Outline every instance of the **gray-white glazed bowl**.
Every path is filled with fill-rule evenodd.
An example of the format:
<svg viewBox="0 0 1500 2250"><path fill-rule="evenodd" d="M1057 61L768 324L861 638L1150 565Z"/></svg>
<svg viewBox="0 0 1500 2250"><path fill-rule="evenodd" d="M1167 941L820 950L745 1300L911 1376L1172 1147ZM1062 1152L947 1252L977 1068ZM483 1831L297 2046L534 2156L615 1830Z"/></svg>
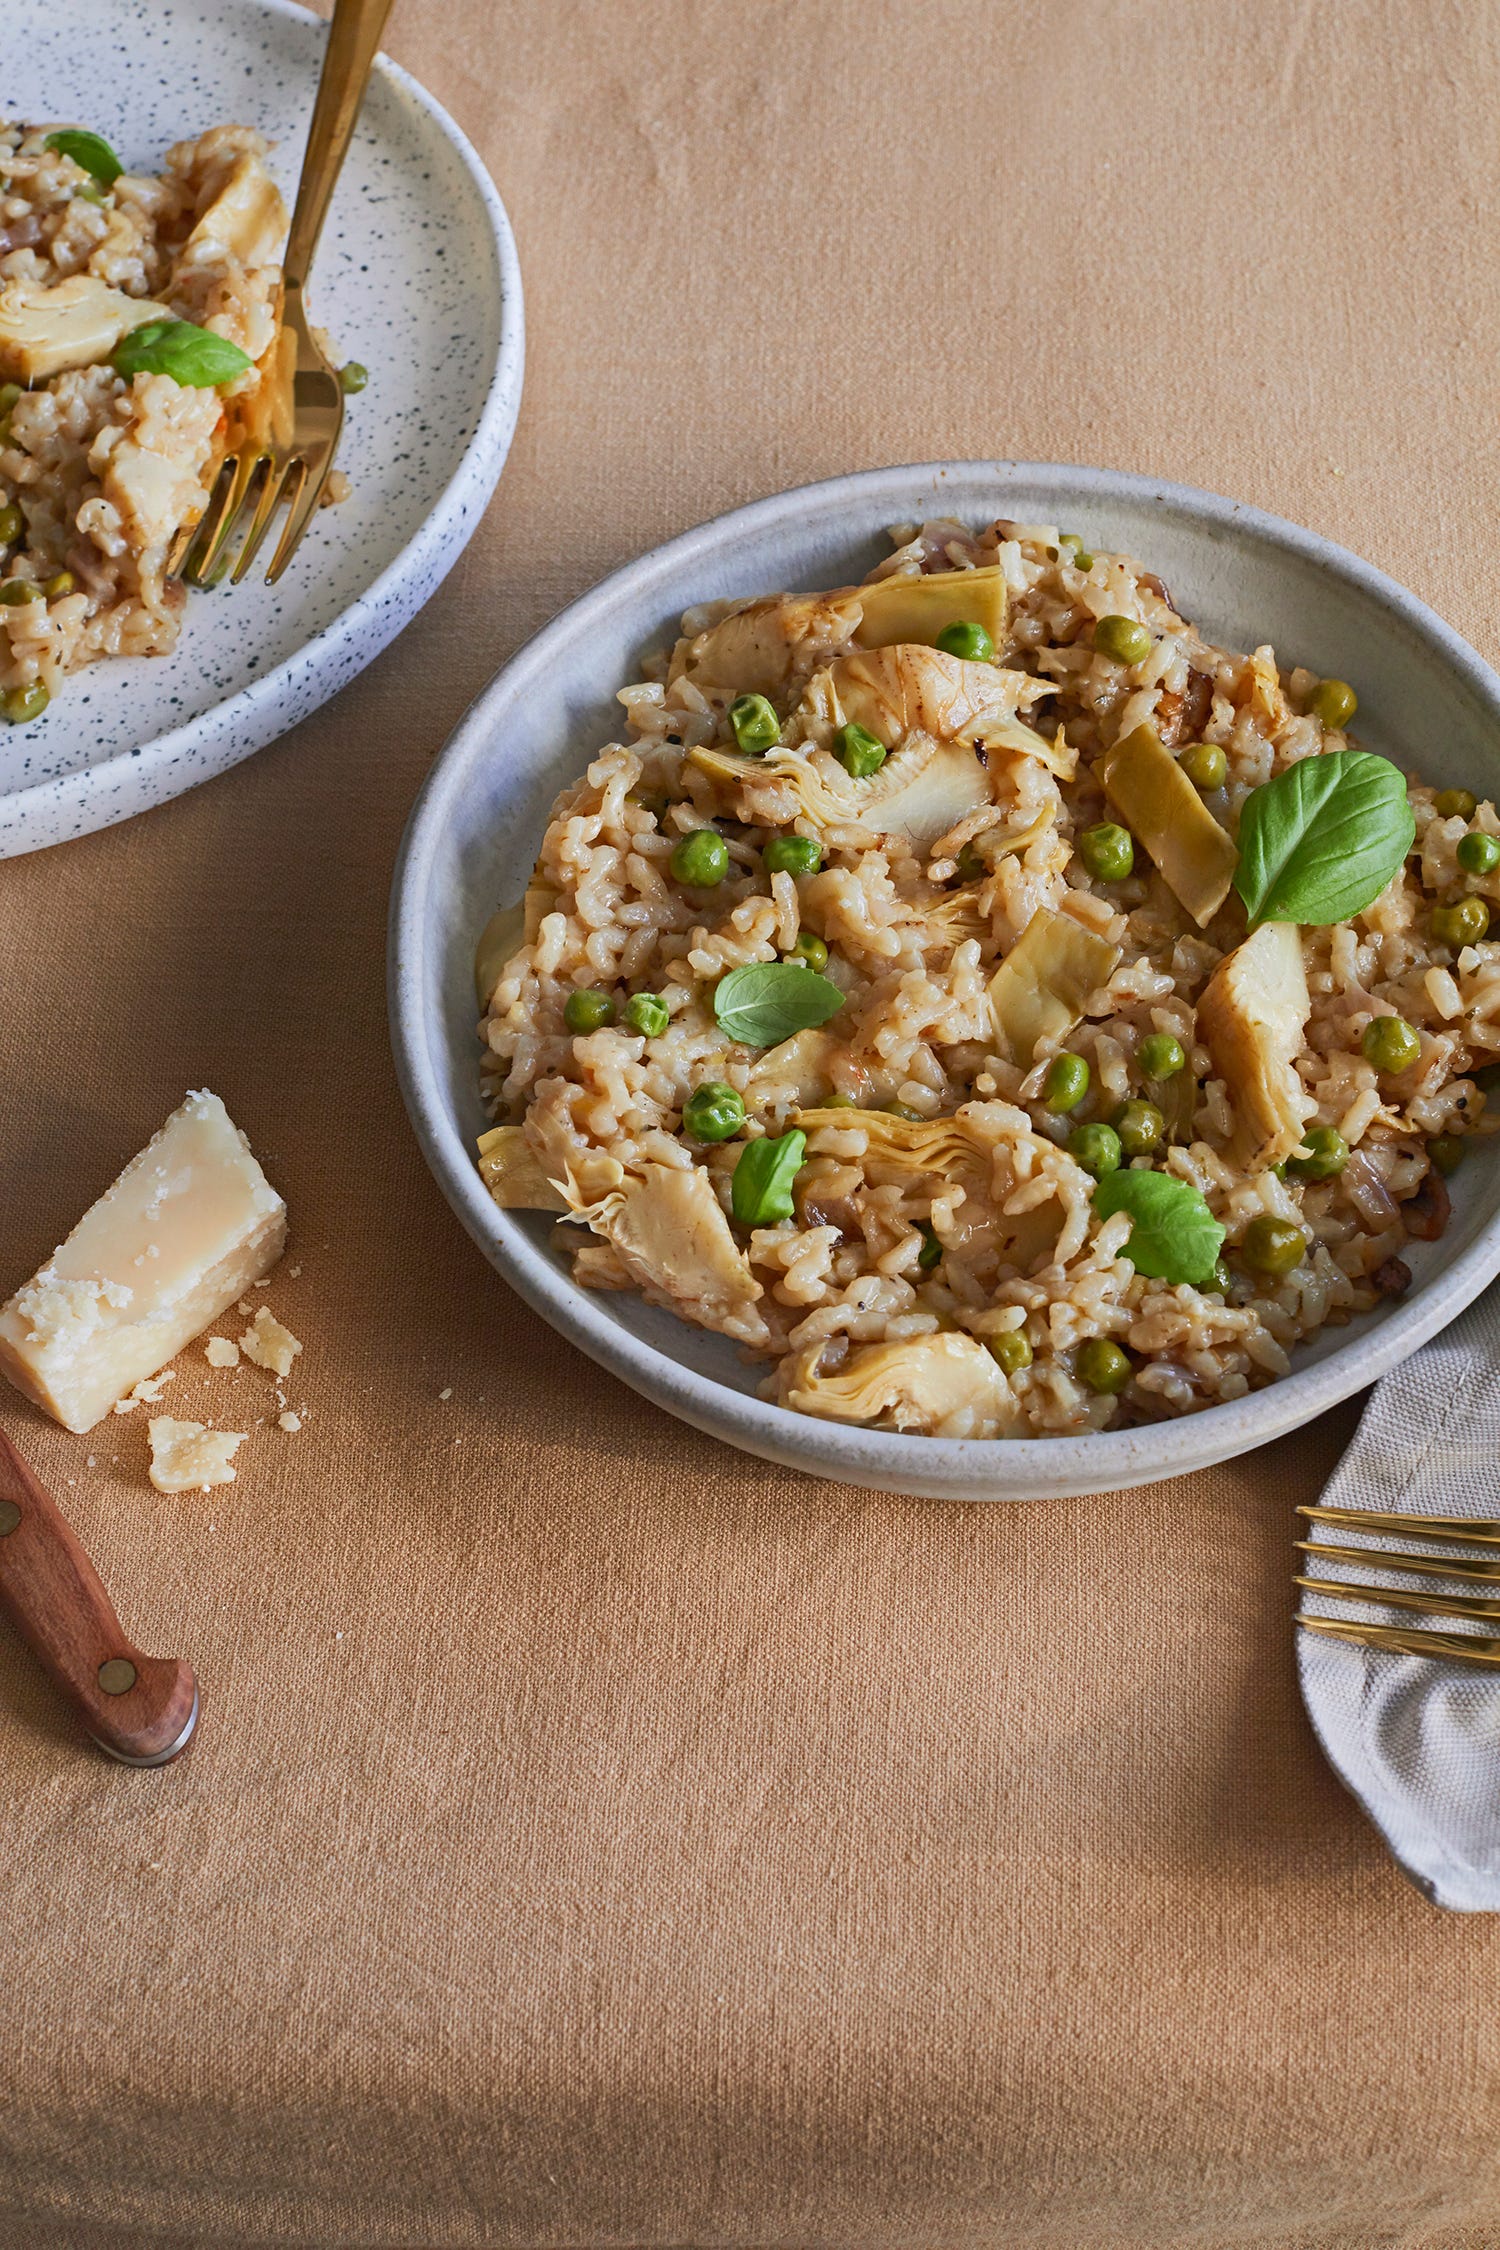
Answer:
<svg viewBox="0 0 1500 2250"><path fill-rule="evenodd" d="M936 514L1063 523L1097 547L1128 551L1159 572L1209 636L1242 648L1271 640L1281 660L1352 680L1360 691L1360 739L1441 783L1500 791L1500 680L1464 642L1418 601L1369 565L1311 533L1205 492L1110 471L983 461L879 469L780 494L693 530L616 573L565 611L497 674L450 740L416 804L398 862L390 921L389 992L396 1061L413 1126L439 1183L474 1240L516 1290L574 1344L657 1405L707 1433L787 1466L893 1492L950 1499L1023 1500L1109 1489L1196 1469L1282 1435L1375 1379L1461 1311L1500 1267L1500 1164L1486 1152L1456 1175L1452 1224L1441 1243L1411 1245L1414 1286L1404 1301L1314 1341L1289 1377L1245 1398L1167 1424L1084 1437L1019 1441L946 1441L836 1425L793 1414L754 1395L762 1369L745 1364L734 1346L627 1296L579 1290L547 1245L552 1220L496 1210L475 1171L474 1138L482 1130L472 962L476 937L495 906L523 891L553 796L620 727L614 690L636 676L639 653L670 638L682 609L705 599L850 582L888 550L883 527Z"/></svg>

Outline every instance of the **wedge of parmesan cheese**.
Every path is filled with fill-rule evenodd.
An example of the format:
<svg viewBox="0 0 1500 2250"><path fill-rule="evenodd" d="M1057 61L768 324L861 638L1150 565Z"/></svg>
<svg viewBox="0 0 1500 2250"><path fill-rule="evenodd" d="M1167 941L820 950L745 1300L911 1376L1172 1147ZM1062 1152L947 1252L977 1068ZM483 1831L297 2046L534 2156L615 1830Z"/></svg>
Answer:
<svg viewBox="0 0 1500 2250"><path fill-rule="evenodd" d="M274 1265L285 1245L286 1209L217 1096L195 1091L79 1222L66 1241L0 1312L0 1372L64 1426L79 1433L90 1428L136 1385L152 1377Z"/></svg>
<svg viewBox="0 0 1500 2250"><path fill-rule="evenodd" d="M169 1493L206 1489L235 1481L236 1472L231 1464L235 1452L244 1441L247 1433L211 1429L199 1423L162 1416L152 1418L147 1427L151 1452L148 1476L157 1490Z"/></svg>

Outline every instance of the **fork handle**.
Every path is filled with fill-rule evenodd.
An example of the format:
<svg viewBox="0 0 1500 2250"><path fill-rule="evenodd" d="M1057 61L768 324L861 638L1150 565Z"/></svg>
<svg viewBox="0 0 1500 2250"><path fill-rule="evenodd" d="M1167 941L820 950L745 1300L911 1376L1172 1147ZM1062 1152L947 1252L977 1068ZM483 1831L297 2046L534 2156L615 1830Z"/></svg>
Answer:
<svg viewBox="0 0 1500 2250"><path fill-rule="evenodd" d="M300 289L306 282L332 193L346 154L392 0L336 0L309 131L297 197L283 262L285 285Z"/></svg>

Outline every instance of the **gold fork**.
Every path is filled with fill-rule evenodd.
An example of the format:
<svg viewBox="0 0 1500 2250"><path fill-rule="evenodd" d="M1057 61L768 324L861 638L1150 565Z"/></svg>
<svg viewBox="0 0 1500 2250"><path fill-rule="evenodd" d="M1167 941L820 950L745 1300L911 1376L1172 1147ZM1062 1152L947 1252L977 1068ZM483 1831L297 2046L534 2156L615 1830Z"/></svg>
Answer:
<svg viewBox="0 0 1500 2250"><path fill-rule="evenodd" d="M287 567L321 498L341 435L345 400L340 377L311 336L304 305L305 285L332 192L345 157L391 3L387 0L336 0L283 263L273 354L250 406L242 439L223 459L205 513L176 535L166 570L199 588L245 579L283 502L289 510L266 578L274 584Z"/></svg>
<svg viewBox="0 0 1500 2250"><path fill-rule="evenodd" d="M1474 1595L1363 1584L1349 1580L1294 1574L1294 1583L1301 1589L1334 1599L1438 1615L1454 1621L1500 1622L1500 1556L1482 1559L1344 1544L1324 1538L1298 1540L1293 1544L1314 1562L1331 1561L1492 1588L1489 1594ZM1296 1621L1305 1630L1358 1645L1418 1655L1443 1656L1488 1666L1500 1665L1500 1634L1457 1632L1310 1615L1299 1611ZM1316 1527L1406 1535L1437 1544L1447 1541L1500 1549L1500 1521L1495 1520L1302 1505L1296 1512Z"/></svg>

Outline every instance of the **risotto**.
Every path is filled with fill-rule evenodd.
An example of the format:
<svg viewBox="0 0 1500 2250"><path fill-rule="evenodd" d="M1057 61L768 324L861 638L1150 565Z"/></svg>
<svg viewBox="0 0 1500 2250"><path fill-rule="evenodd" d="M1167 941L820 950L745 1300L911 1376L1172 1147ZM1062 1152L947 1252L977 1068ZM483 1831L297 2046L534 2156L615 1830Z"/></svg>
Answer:
<svg viewBox="0 0 1500 2250"><path fill-rule="evenodd" d="M259 364L273 342L285 208L264 166L268 143L250 129L224 125L170 149L160 176L128 174L103 139L80 128L0 122L0 717L21 725L39 717L64 676L104 656L165 655L176 645L186 595L165 570L176 533L201 515L220 464L262 379Z"/></svg>
<svg viewBox="0 0 1500 2250"><path fill-rule="evenodd" d="M764 1396L807 1414L943 1438L1062 1435L1178 1416L1239 1397L1288 1373L1298 1343L1409 1288L1408 1243L1444 1232L1450 1173L1487 1120L1486 1088L1500 1081L1500 946L1486 936L1500 892L1500 819L1466 790L1435 791L1357 746L1348 684L1207 643L1153 571L1048 526L941 522L897 529L893 553L862 586L690 610L675 645L620 694L625 730L558 799L523 903L494 917L478 957L487 1106L479 1167L499 1205L557 1213L556 1245L586 1288L632 1291L736 1342L765 1365Z"/></svg>

